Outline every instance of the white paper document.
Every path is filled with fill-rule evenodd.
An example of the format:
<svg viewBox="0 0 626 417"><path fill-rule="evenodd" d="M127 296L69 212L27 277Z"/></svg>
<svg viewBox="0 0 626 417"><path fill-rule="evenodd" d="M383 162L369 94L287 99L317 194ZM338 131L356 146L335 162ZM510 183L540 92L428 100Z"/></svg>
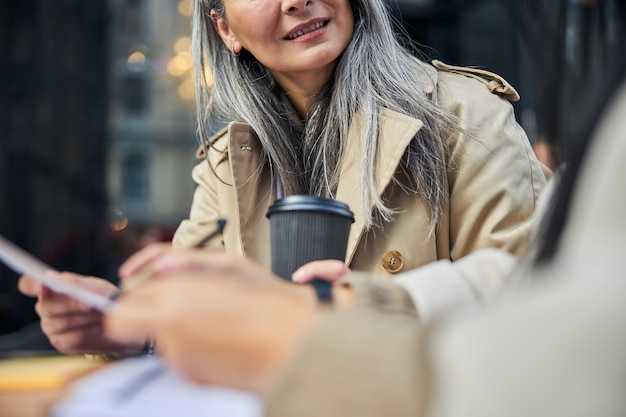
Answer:
<svg viewBox="0 0 626 417"><path fill-rule="evenodd" d="M174 416L195 417L263 417L262 403L258 397L248 392L194 384L165 366L158 357L143 357L132 359L127 359L108 366L85 377L74 384L67 397L52 409L51 417L170 417Z"/></svg>
<svg viewBox="0 0 626 417"><path fill-rule="evenodd" d="M46 274L47 271L54 271L54 269L8 240L0 235L0 261L5 264L17 273L21 274L25 274L35 279L54 291L67 295L100 310L105 310L113 304L112 300L95 292L90 288L77 282L67 280Z"/></svg>

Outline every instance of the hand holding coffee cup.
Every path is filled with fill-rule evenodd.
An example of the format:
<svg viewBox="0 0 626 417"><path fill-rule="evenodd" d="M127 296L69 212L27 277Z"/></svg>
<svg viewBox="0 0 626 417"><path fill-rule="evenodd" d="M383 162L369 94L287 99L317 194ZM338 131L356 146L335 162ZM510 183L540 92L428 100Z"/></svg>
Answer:
<svg viewBox="0 0 626 417"><path fill-rule="evenodd" d="M311 261L331 259L345 261L350 228L354 220L353 214L346 204L336 200L306 195L293 195L278 200L268 209L267 216L270 220L272 272L287 280L291 280L292 273L301 266ZM319 299L323 301L331 301L331 283L321 279L315 279L310 282L315 288Z"/></svg>

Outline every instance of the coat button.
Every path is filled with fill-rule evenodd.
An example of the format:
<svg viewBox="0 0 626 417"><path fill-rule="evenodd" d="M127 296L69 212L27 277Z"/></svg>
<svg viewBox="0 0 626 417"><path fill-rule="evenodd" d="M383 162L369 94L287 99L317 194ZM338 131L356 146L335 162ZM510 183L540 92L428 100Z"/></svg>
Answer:
<svg viewBox="0 0 626 417"><path fill-rule="evenodd" d="M404 265L403 258L402 254L397 251L393 250L385 253L382 258L381 262L384 269L388 272L393 274L397 273L401 271Z"/></svg>

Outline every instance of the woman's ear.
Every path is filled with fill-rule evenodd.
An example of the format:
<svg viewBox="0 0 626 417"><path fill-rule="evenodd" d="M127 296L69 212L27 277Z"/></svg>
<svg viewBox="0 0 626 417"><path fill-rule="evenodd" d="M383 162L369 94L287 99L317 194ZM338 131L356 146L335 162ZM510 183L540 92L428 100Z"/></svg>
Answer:
<svg viewBox="0 0 626 417"><path fill-rule="evenodd" d="M242 46L238 41L235 35L232 31L225 17L219 15L213 10L211 10L210 15L212 21L215 29L228 49L234 54L237 55L241 52Z"/></svg>

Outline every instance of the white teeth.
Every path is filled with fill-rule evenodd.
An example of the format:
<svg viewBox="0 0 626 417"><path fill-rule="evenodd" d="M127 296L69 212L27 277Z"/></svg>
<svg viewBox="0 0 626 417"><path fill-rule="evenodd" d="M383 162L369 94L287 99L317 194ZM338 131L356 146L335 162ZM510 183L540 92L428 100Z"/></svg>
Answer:
<svg viewBox="0 0 626 417"><path fill-rule="evenodd" d="M287 39L290 40L297 38L304 35L305 34L313 31L325 25L325 22L319 22L315 24L314 24L309 27L299 31L297 33L293 34L287 36Z"/></svg>

